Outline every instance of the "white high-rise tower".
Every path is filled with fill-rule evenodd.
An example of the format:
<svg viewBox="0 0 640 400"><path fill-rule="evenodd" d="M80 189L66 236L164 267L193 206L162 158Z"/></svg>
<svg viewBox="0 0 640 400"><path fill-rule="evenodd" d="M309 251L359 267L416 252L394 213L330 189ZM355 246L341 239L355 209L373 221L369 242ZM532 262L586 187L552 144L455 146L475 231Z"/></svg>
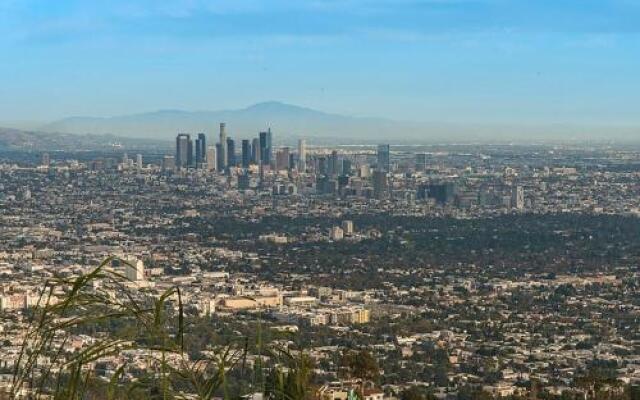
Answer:
<svg viewBox="0 0 640 400"><path fill-rule="evenodd" d="M126 260L125 269L125 275L127 279L133 282L145 281L144 269L144 265L143 261L138 259L134 257L131 257Z"/></svg>
<svg viewBox="0 0 640 400"><path fill-rule="evenodd" d="M298 171L302 172L306 170L306 144L304 139L300 139L298 142Z"/></svg>
<svg viewBox="0 0 640 400"><path fill-rule="evenodd" d="M226 129L226 125L223 121L223 123L220 123L220 146L221 150L220 154L217 155L220 160L221 165L222 165L224 169L228 165L227 152L228 154Z"/></svg>
<svg viewBox="0 0 640 400"><path fill-rule="evenodd" d="M206 155L207 169L210 171L215 171L217 166L217 160L216 147L214 146L208 146Z"/></svg>

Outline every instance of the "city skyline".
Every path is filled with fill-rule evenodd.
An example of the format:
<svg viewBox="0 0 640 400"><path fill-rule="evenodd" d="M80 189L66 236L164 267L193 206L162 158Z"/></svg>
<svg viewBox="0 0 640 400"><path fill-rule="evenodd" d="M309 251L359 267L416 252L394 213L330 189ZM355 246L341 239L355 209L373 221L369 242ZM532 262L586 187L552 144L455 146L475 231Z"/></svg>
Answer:
<svg viewBox="0 0 640 400"><path fill-rule="evenodd" d="M164 109L204 110L237 108L261 101L276 99L332 113L416 121L475 123L611 125L637 126L639 121L634 106L638 101L637 25L640 6L632 1L507 2L491 0L465 1L401 1L374 0L285 2L219 1L113 2L98 4L66 0L56 2L0 1L1 48L9 61L0 66L5 101L0 114L0 126L33 126L71 116L114 116Z"/></svg>
<svg viewBox="0 0 640 400"><path fill-rule="evenodd" d="M640 77L640 0L0 0L0 297L0 400L38 399L103 400L174 399L211 400L640 400Z"/></svg>
<svg viewBox="0 0 640 400"><path fill-rule="evenodd" d="M76 376L84 398L99 399L107 386L116 399L153 398L163 379L154 336L171 342L169 384L161 395L207 400L193 384L193 366L206 357L217 357L227 338L239 360L226 376L230 385L210 389L221 399L250 398L275 399L268 386L255 386L256 380L267 382L280 367L270 350L295 351L315 366L297 387L306 391L308 400L335 400L363 385L356 375L342 375L350 359L368 359L367 396L353 397L361 400L578 399L636 400L640 391L638 336L640 232L640 149L608 143L511 145L504 144L394 145L382 141L376 146L299 143L283 147L279 131L265 128L248 136L236 135L233 124L217 123L218 134L192 133L175 134L174 147L111 145L92 150L18 147L0 151L0 221L0 328L2 332L0 398L35 397L46 390L67 399L64 389L20 353L25 348L35 349L39 365L52 365L71 380L78 354L89 355L81 366L88 372ZM263 361L265 369L241 366L244 359Z"/></svg>

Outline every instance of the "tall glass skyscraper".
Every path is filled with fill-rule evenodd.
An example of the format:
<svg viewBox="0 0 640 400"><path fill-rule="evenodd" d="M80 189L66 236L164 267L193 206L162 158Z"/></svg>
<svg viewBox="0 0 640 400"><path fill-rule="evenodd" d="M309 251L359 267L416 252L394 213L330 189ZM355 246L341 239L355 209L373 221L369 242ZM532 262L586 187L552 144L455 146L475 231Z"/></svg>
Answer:
<svg viewBox="0 0 640 400"><path fill-rule="evenodd" d="M251 158L253 163L257 164L261 164L261 156L260 151L261 153L260 139L258 138L254 138L252 142L251 151L252 149Z"/></svg>
<svg viewBox="0 0 640 400"><path fill-rule="evenodd" d="M251 144L249 140L248 139L244 139L243 141L242 139L242 167L244 168L248 168L250 164L251 160Z"/></svg>
<svg viewBox="0 0 640 400"><path fill-rule="evenodd" d="M220 150L218 153L218 157L219 161L223 167L223 171L227 167L228 163L227 139L226 132L226 123L220 123L220 136L219 138Z"/></svg>
<svg viewBox="0 0 640 400"><path fill-rule="evenodd" d="M235 142L232 138L227 138L227 166L228 168L233 167L235 167L237 163L236 163Z"/></svg>
<svg viewBox="0 0 640 400"><path fill-rule="evenodd" d="M377 170L385 172L390 172L391 168L390 159L390 144L379 144L377 150Z"/></svg>
<svg viewBox="0 0 640 400"><path fill-rule="evenodd" d="M195 143L195 160L196 168L201 168L206 160L206 137L204 133L199 133Z"/></svg>
<svg viewBox="0 0 640 400"><path fill-rule="evenodd" d="M306 167L306 143L304 139L300 139L298 142L298 170L302 172L305 171Z"/></svg>
<svg viewBox="0 0 640 400"><path fill-rule="evenodd" d="M265 132L260 132L259 136L260 142L260 153L263 164L270 164L272 160L272 133L270 128Z"/></svg>
<svg viewBox="0 0 640 400"><path fill-rule="evenodd" d="M176 140L176 150L175 163L177 168L186 168L191 166L192 161L193 157L192 148L192 143L189 134L182 133L177 135Z"/></svg>

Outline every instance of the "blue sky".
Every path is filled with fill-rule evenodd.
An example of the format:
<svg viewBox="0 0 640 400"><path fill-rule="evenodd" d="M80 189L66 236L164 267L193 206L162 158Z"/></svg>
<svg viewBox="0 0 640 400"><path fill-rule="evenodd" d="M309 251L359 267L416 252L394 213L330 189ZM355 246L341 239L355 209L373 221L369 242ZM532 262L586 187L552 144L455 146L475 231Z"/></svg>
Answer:
<svg viewBox="0 0 640 400"><path fill-rule="evenodd" d="M409 120L473 123L575 124L640 125L640 0L216 0L0 0L0 121L46 121L74 115L108 116L163 109L195 110L237 108L264 100L277 100L333 112Z"/></svg>

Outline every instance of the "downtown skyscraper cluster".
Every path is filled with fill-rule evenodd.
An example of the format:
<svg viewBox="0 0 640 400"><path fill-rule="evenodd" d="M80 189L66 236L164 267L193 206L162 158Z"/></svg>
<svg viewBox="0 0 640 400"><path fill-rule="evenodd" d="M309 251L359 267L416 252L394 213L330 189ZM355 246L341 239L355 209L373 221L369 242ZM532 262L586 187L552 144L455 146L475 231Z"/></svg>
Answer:
<svg viewBox="0 0 640 400"><path fill-rule="evenodd" d="M195 146L189 134L181 133L176 136L176 144L175 167L180 168L203 168L207 158L206 135L203 133L199 133L195 141ZM195 148L195 155L194 152L194 146Z"/></svg>
<svg viewBox="0 0 640 400"><path fill-rule="evenodd" d="M227 172L232 168L240 167L247 170L251 165L270 166L276 162L277 158L282 156L279 151L274 157L273 144L273 135L270 128L265 131L260 132L258 136L252 139L242 139L239 157L236 149L236 141L227 135L226 125L223 121L219 127L219 139L216 144L207 146L205 133L199 133L194 144L189 134L181 133L177 135L176 140L175 157L165 157L165 168L172 169L201 169L214 170L222 173ZM304 141L301 141L302 156L298 160L305 160L305 148ZM286 168L290 164L288 148L286 148Z"/></svg>

